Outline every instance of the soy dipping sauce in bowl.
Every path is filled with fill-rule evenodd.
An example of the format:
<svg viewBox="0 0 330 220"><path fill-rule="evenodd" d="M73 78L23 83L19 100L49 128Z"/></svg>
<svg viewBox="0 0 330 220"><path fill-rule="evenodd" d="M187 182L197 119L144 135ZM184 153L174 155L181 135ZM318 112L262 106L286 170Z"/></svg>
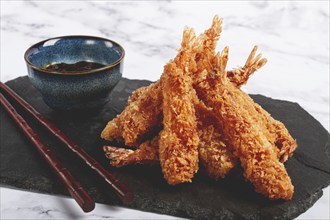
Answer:
<svg viewBox="0 0 330 220"><path fill-rule="evenodd" d="M105 67L106 65L90 61L79 61L79 62L71 64L63 63L56 63L50 64L44 67L45 70L56 71L63 73L78 73L88 71Z"/></svg>
<svg viewBox="0 0 330 220"><path fill-rule="evenodd" d="M30 47L26 52L24 57L27 65L28 73L31 82L40 92L46 104L55 110L66 111L81 111L100 108L107 103L111 92L122 76L125 52L122 46L111 40L103 38L90 36L65 36L48 39L40 42Z"/></svg>

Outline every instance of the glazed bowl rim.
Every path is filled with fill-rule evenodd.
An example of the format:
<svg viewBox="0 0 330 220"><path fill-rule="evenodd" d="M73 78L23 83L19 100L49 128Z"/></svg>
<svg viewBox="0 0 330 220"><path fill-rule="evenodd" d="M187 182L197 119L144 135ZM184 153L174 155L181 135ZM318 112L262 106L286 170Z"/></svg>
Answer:
<svg viewBox="0 0 330 220"><path fill-rule="evenodd" d="M123 47L118 43L115 41L105 38L95 36L85 35L64 35L66 36L61 36L49 38L36 43L31 46L25 51L24 56L25 61L27 65L33 69L41 72L46 73L61 75L82 75L99 72L110 69L121 63L125 56L125 51ZM61 72L53 71L45 69L38 67L31 63L28 57L29 52L39 44L43 44L48 41L56 39L61 39L59 38L64 38L68 39L73 38L77 38L96 39L113 43L114 44L120 48L121 52L121 56L114 62L104 67L85 71L77 72L79 73Z"/></svg>

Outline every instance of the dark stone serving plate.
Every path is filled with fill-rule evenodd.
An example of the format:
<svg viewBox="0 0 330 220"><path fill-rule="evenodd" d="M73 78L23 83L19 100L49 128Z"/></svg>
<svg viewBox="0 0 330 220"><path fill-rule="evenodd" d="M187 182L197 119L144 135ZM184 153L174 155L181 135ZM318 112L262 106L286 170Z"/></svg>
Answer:
<svg viewBox="0 0 330 220"><path fill-rule="evenodd" d="M53 122L73 140L81 146L111 172L128 185L135 192L135 200L127 207L152 212L197 219L293 219L311 207L322 195L322 189L330 184L330 147L329 134L322 125L296 103L271 99L260 95L250 95L253 99L271 113L275 119L282 121L296 140L299 145L293 157L288 160L285 165L295 187L295 192L291 201L271 201L254 191L253 187L239 175L233 175L219 181L215 181L207 177L202 170L197 174L192 183L183 184L175 187L168 185L164 180L159 166L137 165L118 169L110 166L103 153L102 147L104 143L99 136L107 122L121 112L126 105L128 96L137 88L150 84L150 81L122 79L117 85L112 93L110 102L104 107L96 112L91 112L83 114L67 115L53 111L42 100L41 96L31 84L27 77L21 77L6 83L16 92L45 116ZM29 143L4 110L1 107L0 124L1 128L0 137L1 144L0 155L0 163L1 167L0 184L45 193L69 195L65 189L40 157L37 152ZM97 202L114 205L123 206L109 186L86 165L61 144L55 140L29 117L18 108L19 112L38 133L42 139L55 153L63 163L90 193Z"/></svg>

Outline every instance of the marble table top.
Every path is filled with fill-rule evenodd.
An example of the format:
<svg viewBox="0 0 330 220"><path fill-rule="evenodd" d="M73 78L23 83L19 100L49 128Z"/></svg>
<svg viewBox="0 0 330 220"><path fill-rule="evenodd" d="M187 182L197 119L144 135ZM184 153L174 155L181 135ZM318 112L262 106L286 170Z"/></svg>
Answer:
<svg viewBox="0 0 330 220"><path fill-rule="evenodd" d="M296 1L292 2L258 1L222 2L181 1L69 1L1 1L1 81L4 82L27 74L23 56L26 49L34 43L51 37L67 35L93 35L112 39L122 44L126 51L124 76L133 79L157 80L162 72L163 65L176 54L176 49L180 47L182 31L185 26L193 27L198 34L210 26L213 16L217 14L224 18L223 31L218 47L220 51L225 45L230 47L228 67L243 65L247 56L254 45L259 45L259 49L268 60L268 64L252 77L243 89L248 93L265 95L269 97L297 102L312 115L329 131L329 1ZM47 195L1 186L1 208L0 219L96 219L105 218L128 219L174 219L175 217L144 212L113 206L98 204L93 212L84 214L71 198ZM329 219L329 187L326 187L323 195L314 206L298 217L298 219Z"/></svg>

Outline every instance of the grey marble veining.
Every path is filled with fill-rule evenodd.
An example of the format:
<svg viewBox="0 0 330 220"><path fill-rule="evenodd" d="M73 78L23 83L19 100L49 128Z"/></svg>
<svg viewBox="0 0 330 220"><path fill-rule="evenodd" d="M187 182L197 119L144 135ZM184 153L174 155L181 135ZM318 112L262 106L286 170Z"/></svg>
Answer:
<svg viewBox="0 0 330 220"><path fill-rule="evenodd" d="M65 35L93 35L112 39L123 45L126 51L124 77L138 79L157 80L161 74L164 64L176 54L176 49L180 47L182 31L185 26L193 27L199 33L209 27L213 16L217 14L224 18L223 31L218 47L219 50L228 45L230 49L229 60L229 67L243 65L253 45L258 44L260 50L268 60L268 64L253 76L244 88L246 92L297 102L318 120L329 132L329 1L291 1L279 2L271 1L213 2L191 1L77 1L1 1L1 81L6 81L27 74L23 54L30 45L46 38ZM83 218L129 218L132 214L138 218L171 218L158 215L154 215L116 207L107 207L95 210L92 214L83 215L70 199L20 191L1 187L1 218ZM329 186L315 206L298 218L329 218ZM67 212L58 211L65 207L71 207Z"/></svg>

